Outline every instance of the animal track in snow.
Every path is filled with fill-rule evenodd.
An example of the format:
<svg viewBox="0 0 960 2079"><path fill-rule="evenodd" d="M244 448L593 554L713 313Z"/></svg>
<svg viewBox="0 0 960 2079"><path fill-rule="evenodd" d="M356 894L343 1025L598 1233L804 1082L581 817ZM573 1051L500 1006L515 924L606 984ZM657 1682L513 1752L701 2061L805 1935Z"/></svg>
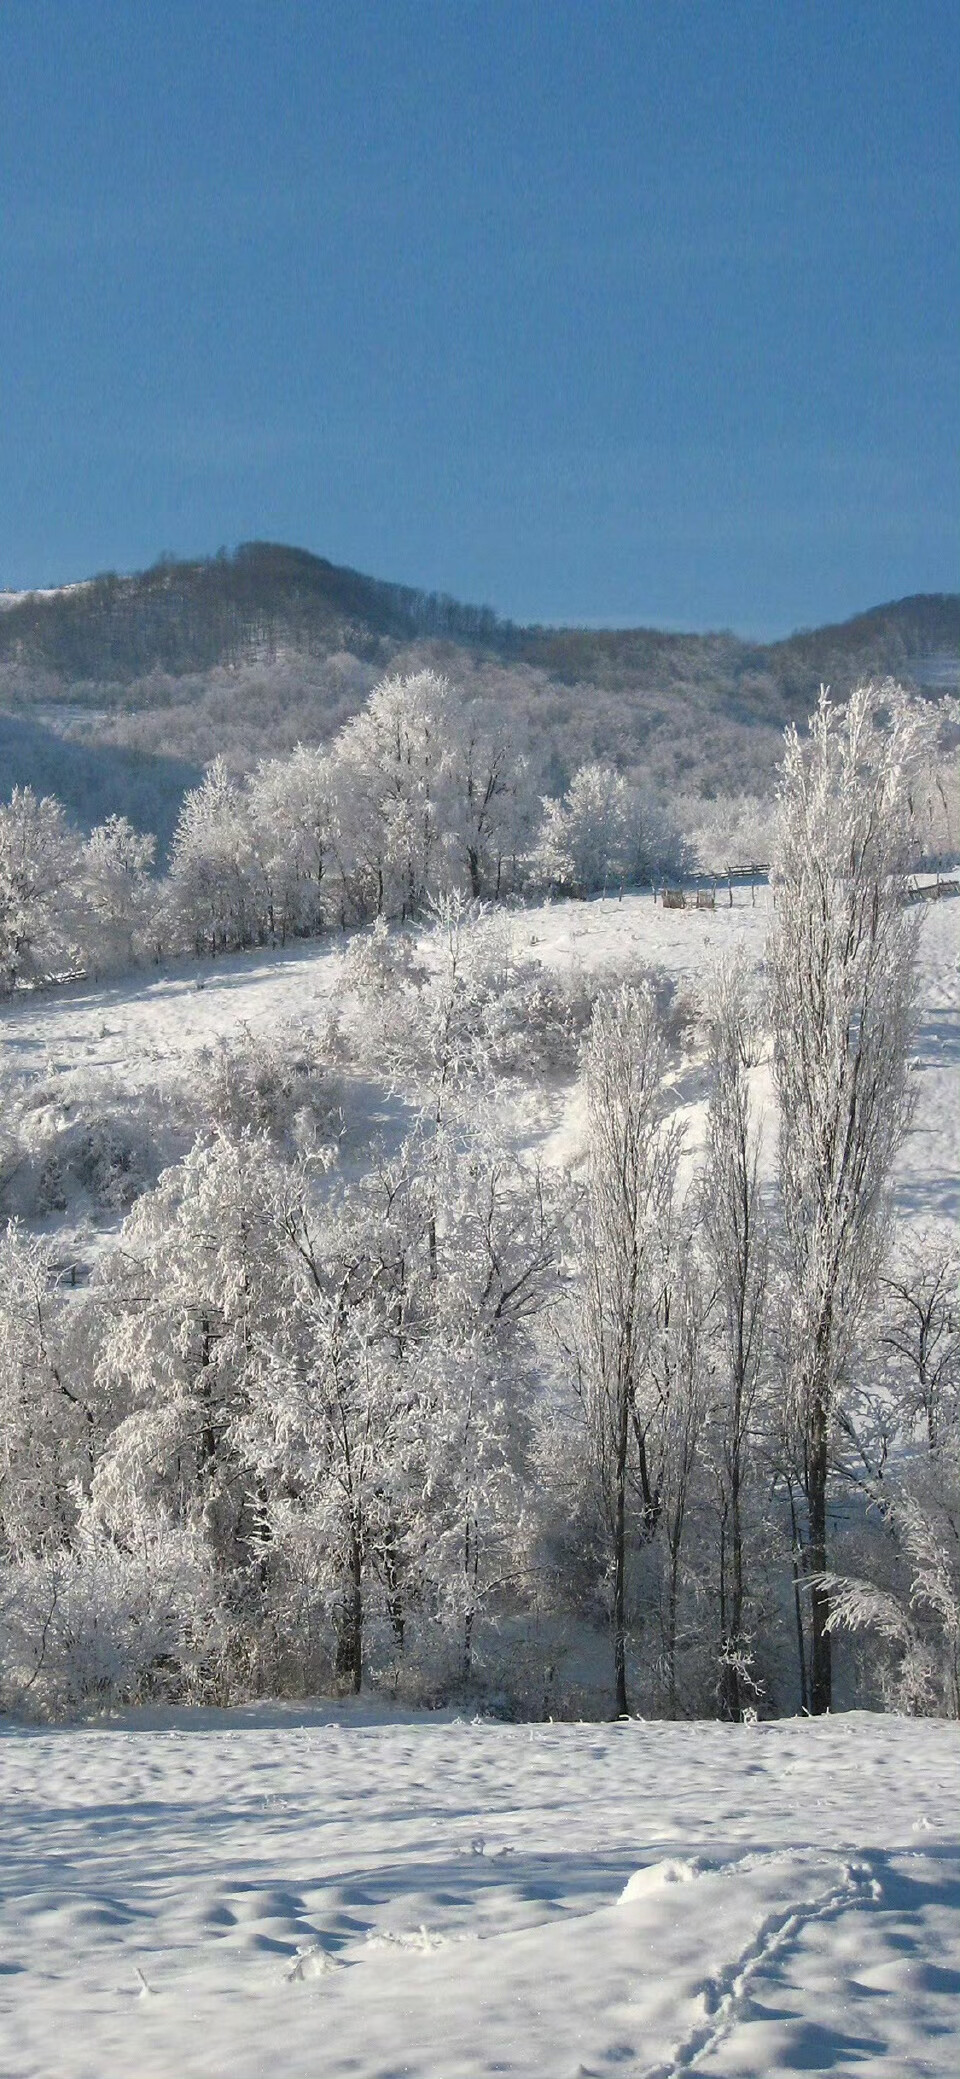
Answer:
<svg viewBox="0 0 960 2079"><path fill-rule="evenodd" d="M694 2068L719 2047L739 2020L753 1980L812 1923L825 1920L870 1897L878 1897L879 1887L867 1863L845 1863L839 1882L810 1901L767 1916L739 1956L701 1989L707 2018L695 2027L667 2058L645 2069L640 2079L672 2079Z"/></svg>

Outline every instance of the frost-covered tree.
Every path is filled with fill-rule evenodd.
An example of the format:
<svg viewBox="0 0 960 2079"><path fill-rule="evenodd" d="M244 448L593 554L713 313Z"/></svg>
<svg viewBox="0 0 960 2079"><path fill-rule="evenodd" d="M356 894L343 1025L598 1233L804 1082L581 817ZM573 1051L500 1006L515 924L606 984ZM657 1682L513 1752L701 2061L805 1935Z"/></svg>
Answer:
<svg viewBox="0 0 960 2079"><path fill-rule="evenodd" d="M357 1692L361 1689L371 1578L379 1581L402 1646L405 1614L404 1587L410 1561L410 1494L415 1490L427 1432L428 1373L413 1369L391 1343L373 1294L357 1291L347 1273L336 1279L333 1263L322 1262L313 1237L300 1244L313 1283L300 1283L298 1298L266 1366L250 1447L267 1494L271 1535L285 1556L300 1550L316 1596L328 1606L336 1633L335 1672Z"/></svg>
<svg viewBox="0 0 960 2079"><path fill-rule="evenodd" d="M525 1370L527 1322L542 1307L553 1258L553 1231L537 1176L488 1145L436 1136L431 1124L357 1182L341 1181L319 1195L305 1187L286 1213L285 1303L266 1341L257 1394L245 1420L248 1459L266 1493L272 1557L281 1595L297 1585L301 1608L312 1605L333 1629L333 1672L358 1689L369 1657L389 1642L396 1669L411 1655L411 1630L428 1620L459 1633L459 1672L469 1673L478 1615L491 1592L511 1577L513 1542L522 1511L519 1479L526 1435L517 1386Z"/></svg>
<svg viewBox="0 0 960 2079"><path fill-rule="evenodd" d="M636 884L684 874L690 862L689 848L671 808L643 787L629 786L625 802L622 878L625 883Z"/></svg>
<svg viewBox="0 0 960 2079"><path fill-rule="evenodd" d="M94 829L83 847L81 874L84 950L87 960L101 971L131 964L143 949L157 892L151 875L156 843L154 836L137 832L125 817L113 815Z"/></svg>
<svg viewBox="0 0 960 2079"><path fill-rule="evenodd" d="M595 763L578 768L563 799L546 799L543 804L543 818L534 856L536 871L543 880L573 894L584 895L603 888L609 879L618 879L623 872L628 833L629 793L625 780L611 768Z"/></svg>
<svg viewBox="0 0 960 2079"><path fill-rule="evenodd" d="M64 1544L77 1512L76 1484L89 1479L93 1468L97 1431L88 1380L78 1377L71 1349L63 1294L59 1287L52 1249L13 1223L0 1236L0 1554L17 1556Z"/></svg>
<svg viewBox="0 0 960 2079"><path fill-rule="evenodd" d="M248 787L252 842L265 895L267 932L272 940L282 943L296 933L312 935L323 929L331 914L339 914L340 892L335 870L337 823L330 755L323 749L299 745L286 757L260 761Z"/></svg>
<svg viewBox="0 0 960 2079"><path fill-rule="evenodd" d="M612 1589L612 1618L616 1710L626 1714L626 1573L629 1524L636 1512L641 1533L649 1537L656 1525L661 1504L660 1429L664 1412L662 1372L656 1350L664 1329L664 1296L670 1285L679 1134L668 1118L664 1083L666 1048L655 998L650 987L624 987L596 1006L584 1051L583 1078L587 1126L587 1164L581 1309L577 1346L577 1365L606 1524Z"/></svg>
<svg viewBox="0 0 960 2079"><path fill-rule="evenodd" d="M703 1232L718 1300L718 1363L713 1395L712 1426L716 1446L719 1519L720 1702L723 1716L739 1720L746 1700L752 1702L749 1668L750 1648L746 1634L745 1507L747 1486L755 1465L753 1426L763 1352L764 1310L768 1278L768 1242L758 1174L759 1129L753 1116L748 1073L756 1058L758 1033L748 974L742 960L721 963L709 1007L711 1088L702 1181Z"/></svg>
<svg viewBox="0 0 960 2079"><path fill-rule="evenodd" d="M882 1480L872 1483L871 1508L879 1529L870 1577L828 1576L831 1632L846 1630L874 1635L879 1645L879 1686L892 1707L920 1714L932 1712L960 1717L960 1435L955 1424L932 1449L926 1439L898 1438L896 1452Z"/></svg>
<svg viewBox="0 0 960 2079"><path fill-rule="evenodd" d="M861 1577L831 1579L831 1628L870 1633L877 1639L881 1688L896 1708L960 1715L960 1253L954 1230L932 1225L899 1238L882 1282L880 1315L863 1352L876 1388L861 1393L846 1425L850 1464L878 1534L860 1544Z"/></svg>
<svg viewBox="0 0 960 2079"><path fill-rule="evenodd" d="M499 896L517 881L519 859L526 843L532 807L528 789L527 770L504 719L472 707L462 707L451 719L451 767L448 803L450 846L454 871L465 876L466 890L473 899Z"/></svg>
<svg viewBox="0 0 960 2079"><path fill-rule="evenodd" d="M232 778L222 758L214 760L200 786L185 796L173 841L167 887L167 907L174 935L183 943L211 953L254 943L265 929L265 891L254 852L249 801L242 787Z"/></svg>
<svg viewBox="0 0 960 2079"><path fill-rule="evenodd" d="M702 1505L702 1483L698 1481L709 1402L708 1325L710 1302L696 1259L689 1232L679 1235L659 1300L657 1325L647 1365L647 1379L656 1396L659 1416L661 1467L657 1482L659 1520L664 1546L663 1660L668 1715L677 1717L680 1707L680 1653L686 1641L681 1638L681 1592L684 1582L684 1554L693 1517Z"/></svg>
<svg viewBox="0 0 960 2079"><path fill-rule="evenodd" d="M432 671L384 679L373 691L363 711L341 731L334 749L336 792L344 876L358 900L371 913L416 916L443 881L441 854L449 822L452 698L448 681Z"/></svg>
<svg viewBox="0 0 960 2079"><path fill-rule="evenodd" d="M579 767L562 799L544 799L539 833L531 856L536 877L568 894L584 895L601 890L610 883L638 882L662 873L682 871L685 847L679 831L665 808L610 767L594 762Z"/></svg>
<svg viewBox="0 0 960 2079"><path fill-rule="evenodd" d="M916 918L904 905L904 877L912 856L911 782L927 742L925 721L882 688L860 687L842 709L822 695L806 741L792 727L787 733L772 874L776 908L769 949L775 1041L774 1075L779 1103L779 1181L787 1291L789 1388L797 1425L807 1513L806 1567L811 1579L811 1709L826 1712L831 1703L827 1510L833 1427L854 1339L876 1291L883 1258L891 1166L911 1114L906 1061L915 994Z"/></svg>
<svg viewBox="0 0 960 2079"><path fill-rule="evenodd" d="M14 788L9 803L0 804L0 990L10 991L22 980L43 976L77 954L77 876L81 846L61 804L51 796L37 797L30 787Z"/></svg>
<svg viewBox="0 0 960 2079"><path fill-rule="evenodd" d="M682 807L682 817L698 867L703 873L721 875L730 868L747 868L756 864L766 864L770 858L776 807L770 792L765 798L743 793L707 800L688 800Z"/></svg>
<svg viewBox="0 0 960 2079"><path fill-rule="evenodd" d="M216 1565L226 1571L246 1566L258 1550L258 1500L244 1470L240 1436L256 1380L258 1342L285 1301L280 1240L285 1181L266 1140L245 1132L237 1139L221 1132L196 1143L185 1161L165 1171L154 1191L142 1195L125 1223L117 1249L106 1259L90 1295L100 1323L96 1370L100 1405L110 1410L111 1432L98 1461L91 1492L98 1511L115 1536L127 1538L145 1511L167 1513L199 1530Z"/></svg>
<svg viewBox="0 0 960 2079"><path fill-rule="evenodd" d="M960 1242L955 1231L946 1224L927 1225L900 1238L880 1284L882 1304L880 1343L886 1361L884 1385L901 1419L923 1428L931 1451L946 1436L960 1428Z"/></svg>
<svg viewBox="0 0 960 2079"><path fill-rule="evenodd" d="M516 881L529 818L525 767L503 718L478 704L467 705L445 677L427 669L411 676L386 678L375 688L364 710L340 732L333 751L338 817L338 858L355 913L412 917L443 892L463 891L475 898L500 894Z"/></svg>

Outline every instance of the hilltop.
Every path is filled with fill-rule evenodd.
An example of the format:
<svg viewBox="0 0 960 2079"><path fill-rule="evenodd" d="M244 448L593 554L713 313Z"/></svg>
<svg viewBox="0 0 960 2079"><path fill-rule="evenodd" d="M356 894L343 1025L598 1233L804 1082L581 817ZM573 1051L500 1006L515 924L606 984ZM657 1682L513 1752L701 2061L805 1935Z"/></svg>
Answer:
<svg viewBox="0 0 960 2079"><path fill-rule="evenodd" d="M562 788L579 761L598 756L657 788L715 795L764 784L777 760L784 724L806 716L823 681L841 695L860 678L894 675L912 687L937 691L956 686L960 675L960 595L929 594L885 604L847 621L762 645L723 631L701 634L657 630L519 626L482 607L373 578L295 548L256 542L209 559L162 562L133 576L110 573L62 588L2 596L0 616L0 793L17 780L55 788L85 820L107 795L132 814L155 793L164 804L156 820L169 829L181 788L218 752L240 770L268 752L330 739L384 672L439 667L469 696L506 708L547 789ZM85 750L80 766L63 741Z"/></svg>

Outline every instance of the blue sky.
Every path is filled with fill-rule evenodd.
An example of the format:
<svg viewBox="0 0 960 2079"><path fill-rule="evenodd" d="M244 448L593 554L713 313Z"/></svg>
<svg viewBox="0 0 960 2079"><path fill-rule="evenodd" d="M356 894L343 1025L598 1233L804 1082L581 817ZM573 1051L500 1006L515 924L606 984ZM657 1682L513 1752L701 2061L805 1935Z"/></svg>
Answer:
<svg viewBox="0 0 960 2079"><path fill-rule="evenodd" d="M257 538L290 541L378 575L448 591L523 619L722 626L765 635L842 616L887 598L958 585L960 8L928 0L351 0L2 0L0 7L0 587L54 582Z"/></svg>

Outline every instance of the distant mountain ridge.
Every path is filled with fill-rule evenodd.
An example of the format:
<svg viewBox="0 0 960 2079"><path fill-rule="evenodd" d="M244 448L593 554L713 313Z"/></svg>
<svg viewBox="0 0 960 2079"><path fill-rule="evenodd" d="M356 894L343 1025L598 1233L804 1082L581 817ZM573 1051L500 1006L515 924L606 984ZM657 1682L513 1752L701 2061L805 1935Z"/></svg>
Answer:
<svg viewBox="0 0 960 2079"><path fill-rule="evenodd" d="M861 678L890 676L935 695L960 684L960 594L919 595L883 605L845 621L763 645L729 633L519 626L482 607L369 577L296 548L253 542L209 559L160 562L147 571L0 598L0 795L24 781L57 790L84 822L114 789L142 822L141 800L160 790L156 826L170 832L182 783L220 752L236 770L301 741L326 742L359 707L383 672L440 668L471 698L506 711L543 792L560 792L579 763L598 757L655 789L710 795L766 788L780 754L784 725L806 719L823 681L840 697ZM65 738L86 754L73 772Z"/></svg>
<svg viewBox="0 0 960 2079"><path fill-rule="evenodd" d="M771 644L752 643L726 631L698 635L647 628L524 627L498 617L492 609L370 577L302 550L266 543L250 543L227 555L192 561L165 560L129 577L109 573L81 583L12 596L0 616L0 664L47 672L68 682L130 682L158 671L179 677L293 650L315 657L342 651L374 657L385 646L435 639L544 667L566 682L609 683L612 676L641 680L688 675L722 657L727 668L751 673L778 665L792 683L833 668L908 671L930 658L960 659L960 594L921 594L872 609L842 623L799 632Z"/></svg>

